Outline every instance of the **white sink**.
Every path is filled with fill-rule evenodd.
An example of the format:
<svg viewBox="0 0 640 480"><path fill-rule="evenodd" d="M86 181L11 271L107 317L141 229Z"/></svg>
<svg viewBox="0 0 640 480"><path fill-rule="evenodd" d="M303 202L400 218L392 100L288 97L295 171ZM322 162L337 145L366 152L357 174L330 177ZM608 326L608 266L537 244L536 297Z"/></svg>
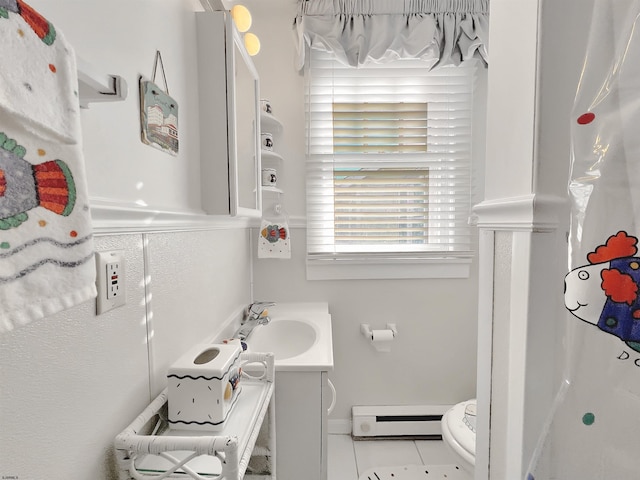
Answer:
<svg viewBox="0 0 640 480"><path fill-rule="evenodd" d="M331 319L326 303L280 303L268 309L268 314L271 319L270 323L257 326L246 340L249 352L273 352L275 357L274 362L277 371L327 371L333 369L333 353Z"/></svg>
<svg viewBox="0 0 640 480"><path fill-rule="evenodd" d="M298 319L289 319L285 318L271 321L269 324L255 328L246 341L249 346L251 351L268 352L273 352L276 360L283 360L300 355L310 350L317 340L318 336L316 330L312 324Z"/></svg>

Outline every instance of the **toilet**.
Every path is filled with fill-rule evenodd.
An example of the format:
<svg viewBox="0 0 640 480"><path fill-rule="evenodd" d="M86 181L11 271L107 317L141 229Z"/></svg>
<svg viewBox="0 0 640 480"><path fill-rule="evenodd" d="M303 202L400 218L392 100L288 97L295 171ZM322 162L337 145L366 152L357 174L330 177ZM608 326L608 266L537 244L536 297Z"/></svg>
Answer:
<svg viewBox="0 0 640 480"><path fill-rule="evenodd" d="M443 441L455 455L457 460L462 468L468 472L473 473L475 466L476 422L476 411L477 405L476 398L456 404L443 415L441 422Z"/></svg>

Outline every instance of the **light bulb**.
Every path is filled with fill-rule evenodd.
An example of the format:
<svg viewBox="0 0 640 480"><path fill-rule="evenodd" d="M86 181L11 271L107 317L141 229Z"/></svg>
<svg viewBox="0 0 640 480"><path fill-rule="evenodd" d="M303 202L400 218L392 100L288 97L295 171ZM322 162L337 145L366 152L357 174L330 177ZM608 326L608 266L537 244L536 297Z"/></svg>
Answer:
<svg viewBox="0 0 640 480"><path fill-rule="evenodd" d="M231 8L231 15L234 21L239 32L243 33L249 30L252 23L252 19L250 11L243 5L238 4Z"/></svg>
<svg viewBox="0 0 640 480"><path fill-rule="evenodd" d="M261 47L259 38L255 34L251 33L246 33L244 36L244 43L247 51L251 56L255 56L259 52Z"/></svg>

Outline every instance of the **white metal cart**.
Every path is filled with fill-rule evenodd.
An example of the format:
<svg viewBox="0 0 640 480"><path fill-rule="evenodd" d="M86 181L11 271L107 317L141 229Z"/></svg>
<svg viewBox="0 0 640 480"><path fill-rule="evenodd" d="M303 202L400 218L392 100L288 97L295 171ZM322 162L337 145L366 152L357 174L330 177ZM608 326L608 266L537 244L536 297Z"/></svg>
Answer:
<svg viewBox="0 0 640 480"><path fill-rule="evenodd" d="M168 428L167 415L167 393L166 389L122 432L114 439L120 480L156 480L177 478L203 480L239 480L244 478L257 480L276 479L275 471L276 467L274 374L274 355L270 353L245 353L241 355L242 377L242 390L223 430L214 432L181 431ZM265 465L262 471L254 475L249 473L247 467L252 456L265 456ZM266 444L262 446L255 446L261 430ZM263 370L255 376L247 374L247 368L252 371Z"/></svg>

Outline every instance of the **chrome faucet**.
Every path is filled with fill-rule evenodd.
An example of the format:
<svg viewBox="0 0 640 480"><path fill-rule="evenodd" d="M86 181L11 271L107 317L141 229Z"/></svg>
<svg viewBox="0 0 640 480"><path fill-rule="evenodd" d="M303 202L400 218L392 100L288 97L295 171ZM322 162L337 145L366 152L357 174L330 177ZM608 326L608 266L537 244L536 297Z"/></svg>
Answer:
<svg viewBox="0 0 640 480"><path fill-rule="evenodd" d="M250 321L257 321L259 325L266 324L270 322L270 318L264 314L265 310L269 307L275 305L275 302L255 302L246 307L243 319L242 324L244 324Z"/></svg>
<svg viewBox="0 0 640 480"><path fill-rule="evenodd" d="M269 323L271 319L265 313L267 308L276 304L273 302L254 302L247 307L244 312L240 327L234 336L244 342L256 326L261 325L265 325Z"/></svg>

